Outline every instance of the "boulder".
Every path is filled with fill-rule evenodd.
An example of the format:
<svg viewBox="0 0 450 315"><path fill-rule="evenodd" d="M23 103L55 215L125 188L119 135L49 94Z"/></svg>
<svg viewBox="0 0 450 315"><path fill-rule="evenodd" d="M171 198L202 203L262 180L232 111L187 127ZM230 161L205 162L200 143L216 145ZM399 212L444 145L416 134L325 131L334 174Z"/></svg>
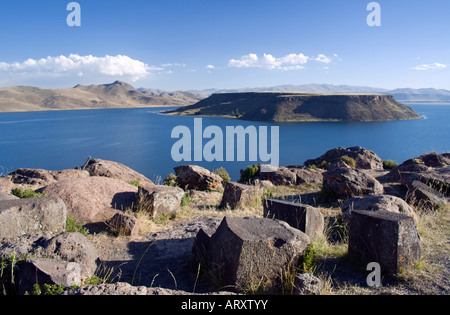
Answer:
<svg viewBox="0 0 450 315"><path fill-rule="evenodd" d="M417 174L417 179L426 184L431 186L441 193L445 195L450 195L450 166L435 168L431 170Z"/></svg>
<svg viewBox="0 0 450 315"><path fill-rule="evenodd" d="M113 234L117 236L126 236L135 237L139 235L140 223L138 219L133 216L123 213L118 213L109 220L105 222L108 231Z"/></svg>
<svg viewBox="0 0 450 315"><path fill-rule="evenodd" d="M428 153L430 154L425 154L420 157L420 158L426 166L435 168L438 167L443 167L450 166L450 160L446 155L442 155L435 153Z"/></svg>
<svg viewBox="0 0 450 315"><path fill-rule="evenodd" d="M381 158L372 151L359 146L355 147L346 148L340 147L330 150L320 157L315 159L307 160L304 164L304 166L308 167L312 165L318 166L325 162L327 163L327 169L330 170L336 168L341 168L340 163L335 162L342 162L342 157L347 156L355 161L355 167L362 169L376 169L383 170L383 162Z"/></svg>
<svg viewBox="0 0 450 315"><path fill-rule="evenodd" d="M324 225L324 218L319 210L311 206L293 202L271 199L269 199L264 202L264 217L273 219L277 219L286 222L291 226L301 231L310 237L311 240L315 240L319 238L323 235Z"/></svg>
<svg viewBox="0 0 450 315"><path fill-rule="evenodd" d="M67 210L65 203L60 198L39 198L21 199L3 200L0 204L0 238L9 238L27 234L35 234L41 232L61 233L65 231Z"/></svg>
<svg viewBox="0 0 450 315"><path fill-rule="evenodd" d="M250 207L254 206L260 202L262 197L263 190L258 186L248 185L232 182L228 182L225 186L222 201L220 206L221 208L229 206L232 209Z"/></svg>
<svg viewBox="0 0 450 315"><path fill-rule="evenodd" d="M294 283L294 295L320 295L320 294L323 289L323 285L321 280L313 275L308 273L303 273L305 274L298 274L295 276Z"/></svg>
<svg viewBox="0 0 450 315"><path fill-rule="evenodd" d="M284 222L276 220L260 218L237 218L225 217L215 233L211 236L208 252L208 265L212 272L223 281L222 285L232 287L239 291L243 290L256 282L263 284L267 292L279 292L281 275L288 269L297 264L303 253L309 245L310 240L307 235Z"/></svg>
<svg viewBox="0 0 450 315"><path fill-rule="evenodd" d="M289 169L285 167L267 167L264 169L265 165L258 165L258 172L257 179L264 181L270 181L273 185L278 186L282 186L297 185L297 175Z"/></svg>
<svg viewBox="0 0 450 315"><path fill-rule="evenodd" d="M380 182L371 176L358 169L340 168L323 173L324 180L323 185L324 190L327 192L330 199L334 198L339 199L346 199L355 196L359 196L369 194L383 194L384 189Z"/></svg>
<svg viewBox="0 0 450 315"><path fill-rule="evenodd" d="M129 184L131 183L138 182L142 185L150 185L154 183L143 175L120 163L106 160L98 159L91 159L88 163L85 169L91 176L96 176L112 178L119 179Z"/></svg>
<svg viewBox="0 0 450 315"><path fill-rule="evenodd" d="M216 191L223 191L223 184L222 186L223 179L219 176L212 172L206 169L199 166L193 165L182 165L174 168L178 181L180 185L184 190L191 189L197 190Z"/></svg>
<svg viewBox="0 0 450 315"><path fill-rule="evenodd" d="M42 288L43 284L62 286L68 288L75 285L77 286L81 285L82 281L87 280L81 278L81 269L80 264L42 258L32 258L27 260L19 267L17 278L17 294L23 295L32 293L36 284Z"/></svg>
<svg viewBox="0 0 450 315"><path fill-rule="evenodd" d="M415 180L410 183L407 187L408 187L407 201L414 204L414 205L426 210L433 210L443 206L444 208L447 203L447 198L441 193L437 191L420 181Z"/></svg>
<svg viewBox="0 0 450 315"><path fill-rule="evenodd" d="M79 233L62 233L54 236L50 233L40 233L42 234L26 235L8 239L1 244L0 249L0 258L8 258L14 255L19 258L28 257L33 257L29 266L33 272L33 265L35 271L39 270L53 274L52 270L57 273L62 268L67 268L69 263L73 263L69 269L70 273L77 272L76 276L82 281L94 275L99 260L99 256L96 249L85 236ZM21 278L28 278L29 281L36 283L36 277L30 278L26 275ZM37 259L46 259L44 260L35 260Z"/></svg>
<svg viewBox="0 0 450 315"><path fill-rule="evenodd" d="M409 204L402 199L394 196L388 195L368 195L370 196L358 197L354 197L349 199L345 201L342 207L342 215L344 222L349 223L351 219L352 213L355 210L380 211L386 211L390 212L403 214L411 217L417 220L417 218L413 209Z"/></svg>
<svg viewBox="0 0 450 315"><path fill-rule="evenodd" d="M350 225L348 250L350 254L355 255L365 267L368 263L375 262L380 264L382 274L396 274L401 271L409 269L417 263L421 256L422 249L419 235L414 221L412 217L406 215L384 211L376 211L354 210L352 214Z"/></svg>
<svg viewBox="0 0 450 315"><path fill-rule="evenodd" d="M153 217L161 215L166 215L176 213L180 210L181 201L185 193L181 188L177 187L164 186L156 185L147 185L139 187L138 191L139 199L139 207L144 211L148 212Z"/></svg>
<svg viewBox="0 0 450 315"><path fill-rule="evenodd" d="M79 170L66 170L54 171L39 169L25 169L21 168L10 174L12 182L15 184L22 184L41 187L49 185L56 182L68 179L72 179L85 178L89 176L89 173Z"/></svg>
<svg viewBox="0 0 450 315"><path fill-rule="evenodd" d="M21 199L15 196L10 194L0 193L0 202L8 200L16 200Z"/></svg>
<svg viewBox="0 0 450 315"><path fill-rule="evenodd" d="M37 191L44 193L48 196L61 198L65 203L69 214L85 224L92 223L103 222L109 219L118 212L113 209L122 210L132 208L136 201L136 195L138 188L117 179L102 177L90 177L63 181L52 184Z"/></svg>
<svg viewBox="0 0 450 315"><path fill-rule="evenodd" d="M312 169L305 167L297 167L293 168L291 167L288 169L296 175L296 184L299 185L304 183L311 184L322 184L323 182L323 170L317 169Z"/></svg>
<svg viewBox="0 0 450 315"><path fill-rule="evenodd" d="M15 184L11 181L11 177L0 177L0 193L5 194L10 194L13 189L18 188L24 188L24 185L16 184Z"/></svg>

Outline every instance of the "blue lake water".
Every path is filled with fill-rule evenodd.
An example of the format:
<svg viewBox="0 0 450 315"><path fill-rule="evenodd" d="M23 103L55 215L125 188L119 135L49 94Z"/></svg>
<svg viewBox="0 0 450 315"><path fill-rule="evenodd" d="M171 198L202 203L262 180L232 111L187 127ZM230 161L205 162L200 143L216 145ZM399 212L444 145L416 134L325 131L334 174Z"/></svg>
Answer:
<svg viewBox="0 0 450 315"><path fill-rule="evenodd" d="M171 148L177 140L170 137L174 126L185 125L193 130L194 118L163 115L157 112L162 108L146 108L144 109L115 109L11 113L0 113L0 174L5 174L20 168L37 168L54 170L69 169L83 164L89 156L116 161L124 164L154 180L172 172L175 166L183 164L197 164L212 170L224 166L234 180L239 179L239 170L255 162L174 162L171 155ZM226 126L280 126L280 165L299 165L308 159L318 157L330 149L337 147L363 146L374 151L383 159L392 159L399 163L427 152L450 152L450 103L432 104L406 103L427 119L421 120L386 122L347 123L325 123L321 122L273 124L207 117L203 118L203 128L212 125L221 127L225 131Z"/></svg>

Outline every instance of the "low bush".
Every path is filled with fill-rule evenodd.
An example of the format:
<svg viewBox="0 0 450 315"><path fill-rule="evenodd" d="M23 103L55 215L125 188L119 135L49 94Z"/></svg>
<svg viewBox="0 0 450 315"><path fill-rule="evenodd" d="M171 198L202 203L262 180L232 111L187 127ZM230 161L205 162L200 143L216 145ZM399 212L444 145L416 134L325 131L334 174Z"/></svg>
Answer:
<svg viewBox="0 0 450 315"><path fill-rule="evenodd" d="M251 165L253 166L249 166L241 172L240 182L244 183L248 183L252 182L254 177L258 174L258 166L256 165Z"/></svg>
<svg viewBox="0 0 450 315"><path fill-rule="evenodd" d="M19 198L23 199L30 198L43 197L47 197L47 195L42 193L38 193L28 188L24 189L20 188L16 188L11 190L11 194Z"/></svg>
<svg viewBox="0 0 450 315"><path fill-rule="evenodd" d="M384 160L383 163L383 168L387 170L393 169L397 167L398 167L398 165L395 161L391 160Z"/></svg>

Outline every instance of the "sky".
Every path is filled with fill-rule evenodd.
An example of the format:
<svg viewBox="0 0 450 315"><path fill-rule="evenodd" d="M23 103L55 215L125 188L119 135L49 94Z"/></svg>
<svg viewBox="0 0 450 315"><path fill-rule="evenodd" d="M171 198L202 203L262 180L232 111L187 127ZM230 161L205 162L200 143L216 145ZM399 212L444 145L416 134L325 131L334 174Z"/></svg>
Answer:
<svg viewBox="0 0 450 315"><path fill-rule="evenodd" d="M226 89L283 85L324 84L369 86L388 89L401 88L437 88L450 89L450 0L378 0L380 11L368 10L369 0L147 0L78 0L79 9L68 8L70 0L17 0L0 3L0 86L29 85L51 88L71 87L77 84L101 84L122 80L136 87L153 88L171 91L214 88ZM369 15L379 12L381 26L369 26L367 20ZM81 26L69 26L70 21L79 21Z"/></svg>

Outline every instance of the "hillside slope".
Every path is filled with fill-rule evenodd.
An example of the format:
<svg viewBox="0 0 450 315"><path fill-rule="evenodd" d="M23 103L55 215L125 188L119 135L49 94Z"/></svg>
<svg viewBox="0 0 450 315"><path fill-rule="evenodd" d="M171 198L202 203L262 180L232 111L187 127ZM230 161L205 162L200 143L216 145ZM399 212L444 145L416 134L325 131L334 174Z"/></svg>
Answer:
<svg viewBox="0 0 450 315"><path fill-rule="evenodd" d="M331 94L297 93L258 92L254 93L230 93L214 94L208 98L193 105L166 112L166 113L176 115L217 116L238 118L243 120L284 122L307 121L379 121L419 119L423 118L409 107L398 102L391 95L371 94Z"/></svg>
<svg viewBox="0 0 450 315"><path fill-rule="evenodd" d="M36 111L55 110L89 109L104 108L124 108L166 106L184 106L196 103L199 98L176 94L168 95L156 95L140 92L130 85L120 81L109 84L84 86L79 84L73 88L61 89L49 89L25 86L20 86L0 88L0 112Z"/></svg>

